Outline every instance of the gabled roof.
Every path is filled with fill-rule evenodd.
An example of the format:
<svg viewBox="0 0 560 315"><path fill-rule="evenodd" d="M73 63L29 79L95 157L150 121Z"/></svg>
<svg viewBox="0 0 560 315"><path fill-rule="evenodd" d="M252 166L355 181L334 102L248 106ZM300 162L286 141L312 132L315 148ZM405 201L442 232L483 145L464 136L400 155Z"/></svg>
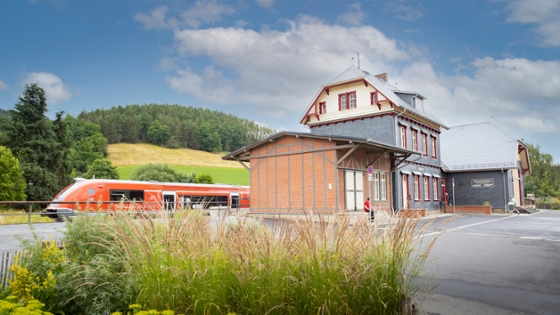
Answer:
<svg viewBox="0 0 560 315"><path fill-rule="evenodd" d="M419 94L407 91L402 91L393 86L381 79L367 72L360 69L354 65L352 65L328 84L323 86L316 95L300 120L302 124L310 109L314 106L317 100L324 91L331 87L340 85L346 83L354 82L362 80L373 86L377 90L387 98L394 104L406 110L431 121L444 128L449 128L443 123L437 117L425 109L421 111L417 109L397 95L397 93L410 94L414 94L424 99L426 98Z"/></svg>
<svg viewBox="0 0 560 315"><path fill-rule="evenodd" d="M442 169L448 172L454 172L480 170L492 170L516 168L518 154L521 150L526 149L523 143L509 135L490 122L480 123L463 125L451 127L447 130L442 131L440 136ZM530 173L530 163L527 155L523 155L521 163L525 173L527 169Z"/></svg>
<svg viewBox="0 0 560 315"><path fill-rule="evenodd" d="M329 135L319 135L308 133L281 131L266 138L232 152L222 157L225 160L236 160L240 162L249 162L251 158L256 158L250 156L251 150L270 142L273 142L283 137L288 136L303 138L320 139L338 142L345 142L350 143L358 147L363 147L371 151L395 153L398 165L412 155L418 155L418 152L374 141L370 139L343 136ZM303 153L307 152L294 152L290 151L282 154ZM335 146L327 149L339 149L340 147Z"/></svg>

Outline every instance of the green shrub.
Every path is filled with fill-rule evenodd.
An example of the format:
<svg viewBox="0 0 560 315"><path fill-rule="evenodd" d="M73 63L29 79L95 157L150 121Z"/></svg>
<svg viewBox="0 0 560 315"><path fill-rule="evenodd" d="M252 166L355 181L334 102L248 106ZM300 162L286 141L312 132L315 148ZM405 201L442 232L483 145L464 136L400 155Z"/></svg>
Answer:
<svg viewBox="0 0 560 315"><path fill-rule="evenodd" d="M20 300L30 302L34 300L42 301L49 312L57 309L57 298L55 288L57 281L54 274L60 274L63 268L63 263L65 259L64 252L57 247L55 241L43 241L35 234L33 240L24 240L22 243L25 249L24 252L15 256L15 261L10 268L13 278L9 283L11 294Z"/></svg>
<svg viewBox="0 0 560 315"><path fill-rule="evenodd" d="M0 300L0 314L5 315L54 315L51 313L46 311L42 311L44 304L37 300L25 301L20 300L15 296L9 296L5 299Z"/></svg>

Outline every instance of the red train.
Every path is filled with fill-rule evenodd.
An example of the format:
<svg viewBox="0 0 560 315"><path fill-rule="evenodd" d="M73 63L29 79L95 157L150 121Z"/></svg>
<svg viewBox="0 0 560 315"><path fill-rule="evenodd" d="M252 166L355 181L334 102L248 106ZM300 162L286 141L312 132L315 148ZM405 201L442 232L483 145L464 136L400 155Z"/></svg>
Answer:
<svg viewBox="0 0 560 315"><path fill-rule="evenodd" d="M221 209L230 209L249 208L249 186L214 184L169 183L119 180L89 179L76 179L74 183L59 192L48 206L43 215L55 219L59 219L65 216L71 215L76 211L87 211L91 212L104 211L131 210L140 212L147 211L159 211L163 210L172 211L182 208Z"/></svg>

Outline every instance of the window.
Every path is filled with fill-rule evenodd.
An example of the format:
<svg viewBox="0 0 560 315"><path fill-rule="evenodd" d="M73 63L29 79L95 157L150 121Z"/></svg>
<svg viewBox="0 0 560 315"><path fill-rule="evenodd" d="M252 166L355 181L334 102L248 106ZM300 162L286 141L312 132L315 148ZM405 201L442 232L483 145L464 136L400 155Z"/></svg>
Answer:
<svg viewBox="0 0 560 315"><path fill-rule="evenodd" d="M350 108L356 108L356 94L354 93L350 93L349 96L349 102Z"/></svg>
<svg viewBox="0 0 560 315"><path fill-rule="evenodd" d="M130 201L143 201L144 199L144 191L142 190L110 190L110 201L123 201L121 200Z"/></svg>
<svg viewBox="0 0 560 315"><path fill-rule="evenodd" d="M379 187L379 172L373 172L373 194L374 194L373 198L375 201L379 201L380 200Z"/></svg>
<svg viewBox="0 0 560 315"><path fill-rule="evenodd" d="M378 97L377 92L371 92L370 95L370 104L373 105L377 105L378 101Z"/></svg>
<svg viewBox="0 0 560 315"><path fill-rule="evenodd" d="M358 107L357 106L356 92L354 91L352 92L345 93L343 94L339 94L339 99L338 97L339 103L339 110L344 110L354 108Z"/></svg>
<svg viewBox="0 0 560 315"><path fill-rule="evenodd" d="M386 177L386 173L384 172L380 172L380 196L381 200L386 201L387 199L387 190Z"/></svg>
<svg viewBox="0 0 560 315"><path fill-rule="evenodd" d="M402 126L401 124L400 128L401 144L402 149L403 148L407 148L406 130L406 126Z"/></svg>
<svg viewBox="0 0 560 315"><path fill-rule="evenodd" d="M320 102L319 105L319 114L325 114L326 112L326 102Z"/></svg>
<svg viewBox="0 0 560 315"><path fill-rule="evenodd" d="M420 180L419 175L414 175L414 196L416 201L419 201L421 196L420 191Z"/></svg>
<svg viewBox="0 0 560 315"><path fill-rule="evenodd" d="M412 150L416 151L420 151L418 149L418 131L414 129L412 129Z"/></svg>
<svg viewBox="0 0 560 315"><path fill-rule="evenodd" d="M439 186L438 179L434 177L432 180L433 182L433 188L434 196L434 200L439 200L439 195L438 190L439 192Z"/></svg>
<svg viewBox="0 0 560 315"><path fill-rule="evenodd" d="M427 134L423 133L422 134L422 146L423 154L427 156L428 154L428 145Z"/></svg>
<svg viewBox="0 0 560 315"><path fill-rule="evenodd" d="M430 201L430 196L429 181L429 177L424 176L424 200L428 201L429 199Z"/></svg>
<svg viewBox="0 0 560 315"><path fill-rule="evenodd" d="M432 136L431 138L432 146L432 157L436 158L437 156L437 147L436 143L437 145L436 137Z"/></svg>
<svg viewBox="0 0 560 315"><path fill-rule="evenodd" d="M346 110L347 108L347 94L341 94L343 95L339 95L339 110Z"/></svg>

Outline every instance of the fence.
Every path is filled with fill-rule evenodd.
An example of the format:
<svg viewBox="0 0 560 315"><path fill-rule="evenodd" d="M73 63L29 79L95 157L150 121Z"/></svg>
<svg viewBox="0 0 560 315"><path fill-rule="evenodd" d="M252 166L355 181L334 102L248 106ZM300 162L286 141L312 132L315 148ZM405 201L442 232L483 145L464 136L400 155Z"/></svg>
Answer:
<svg viewBox="0 0 560 315"><path fill-rule="evenodd" d="M9 281L13 279L14 275L10 270L10 268L14 263L16 256L21 255L26 255L24 250L17 250L15 251L0 252L0 289L4 289L9 285ZM56 247L63 247L62 241L56 241Z"/></svg>

